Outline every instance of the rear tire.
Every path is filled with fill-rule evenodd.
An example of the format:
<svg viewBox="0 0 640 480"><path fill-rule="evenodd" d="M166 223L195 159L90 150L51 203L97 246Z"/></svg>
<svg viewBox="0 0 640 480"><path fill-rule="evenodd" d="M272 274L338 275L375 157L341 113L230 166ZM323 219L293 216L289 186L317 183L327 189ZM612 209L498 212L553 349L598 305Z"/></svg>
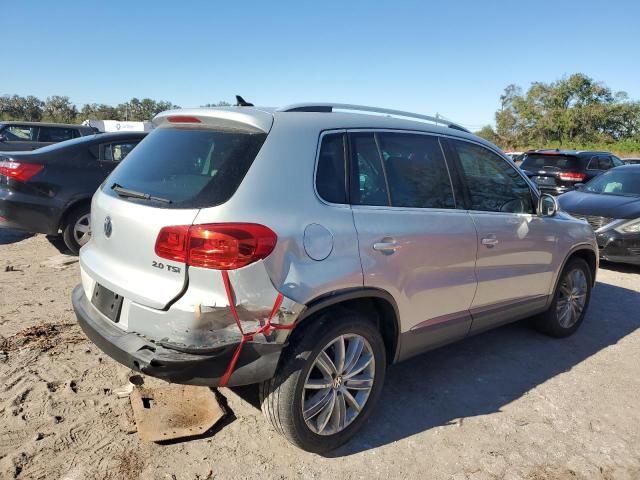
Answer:
<svg viewBox="0 0 640 480"><path fill-rule="evenodd" d="M86 204L73 208L66 216L65 221L62 228L63 232L63 239L66 246L73 254L77 255L81 247L89 241L91 235L90 216L90 205Z"/></svg>
<svg viewBox="0 0 640 480"><path fill-rule="evenodd" d="M290 345L284 353L275 377L261 384L259 390L262 411L277 431L293 444L309 452L320 453L332 450L348 441L366 422L381 394L386 366L386 350L381 336L376 326L361 313L335 309L321 316L306 330L294 333Z"/></svg>
<svg viewBox="0 0 640 480"><path fill-rule="evenodd" d="M573 258L564 266L555 290L553 300L548 310L536 319L536 328L547 335L559 338L567 337L575 332L584 320L590 299L592 284L592 273L586 261L580 258Z"/></svg>

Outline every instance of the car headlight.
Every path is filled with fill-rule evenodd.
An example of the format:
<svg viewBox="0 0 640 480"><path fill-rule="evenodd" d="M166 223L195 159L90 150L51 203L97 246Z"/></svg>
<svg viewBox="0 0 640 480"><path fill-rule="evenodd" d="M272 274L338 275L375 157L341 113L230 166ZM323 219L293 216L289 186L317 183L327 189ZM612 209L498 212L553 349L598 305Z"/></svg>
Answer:
<svg viewBox="0 0 640 480"><path fill-rule="evenodd" d="M616 227L615 230L620 233L640 233L640 218L638 218L621 224Z"/></svg>

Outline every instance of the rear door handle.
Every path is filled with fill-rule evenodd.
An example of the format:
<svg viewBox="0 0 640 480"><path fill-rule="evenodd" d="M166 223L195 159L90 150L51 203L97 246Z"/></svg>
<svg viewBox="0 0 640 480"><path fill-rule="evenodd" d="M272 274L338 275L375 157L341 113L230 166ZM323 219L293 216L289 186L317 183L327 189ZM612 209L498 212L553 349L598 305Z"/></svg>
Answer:
<svg viewBox="0 0 640 480"><path fill-rule="evenodd" d="M386 255L390 255L394 253L398 247L396 241L390 238L384 238L379 242L373 243L373 249L382 253Z"/></svg>
<svg viewBox="0 0 640 480"><path fill-rule="evenodd" d="M499 240L497 239L495 234L490 234L483 238L482 237L481 243L489 248L493 248L495 245L499 244Z"/></svg>

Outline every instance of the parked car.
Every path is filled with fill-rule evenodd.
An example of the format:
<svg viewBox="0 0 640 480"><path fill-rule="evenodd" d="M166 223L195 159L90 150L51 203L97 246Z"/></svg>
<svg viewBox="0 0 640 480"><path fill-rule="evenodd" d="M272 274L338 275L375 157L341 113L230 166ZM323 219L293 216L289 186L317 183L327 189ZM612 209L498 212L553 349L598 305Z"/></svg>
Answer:
<svg viewBox="0 0 640 480"><path fill-rule="evenodd" d="M640 158L636 158L632 157L633 158L625 158L621 160L626 164L640 164Z"/></svg>
<svg viewBox="0 0 640 480"><path fill-rule="evenodd" d="M314 452L328 451L347 441L369 418L381 392L387 365L500 325L538 314L537 325L553 337L572 335L583 321L598 266L596 237L588 225L558 210L555 197L544 195L497 148L455 124L436 126L441 119L393 110L338 104L300 104L275 110L250 106L169 111L155 117L156 128L114 171L93 197L91 216L94 233L80 253L81 283L71 295L78 322L88 337L106 353L131 369L172 382L220 387L259 383L262 409L277 431L298 446Z"/></svg>
<svg viewBox="0 0 640 480"><path fill-rule="evenodd" d="M20 122L9 121L5 122L0 122L0 151L18 151L33 150L55 143L97 133L95 129L89 126L68 124L30 122Z"/></svg>
<svg viewBox="0 0 640 480"><path fill-rule="evenodd" d="M601 258L609 261L640 265L640 165L627 165L613 169L583 185L578 185L576 189L559 197L559 203L564 210L576 217L587 221L595 231Z"/></svg>
<svg viewBox="0 0 640 480"><path fill-rule="evenodd" d="M521 163L524 157L524 152L518 151L507 151L509 152L505 152L505 155L509 157L515 164L519 166Z"/></svg>
<svg viewBox="0 0 640 480"><path fill-rule="evenodd" d="M573 189L577 183L584 183L610 169L624 164L617 156L608 152L563 150L555 150L539 150L527 152L520 167L528 177L534 181L542 192L557 195L564 193Z"/></svg>
<svg viewBox="0 0 640 480"><path fill-rule="evenodd" d="M112 170L145 136L144 131L112 134L95 134L59 143L30 152L0 152L0 226L53 235L61 233L67 247L75 254L87 242L91 234L89 218L91 196Z"/></svg>

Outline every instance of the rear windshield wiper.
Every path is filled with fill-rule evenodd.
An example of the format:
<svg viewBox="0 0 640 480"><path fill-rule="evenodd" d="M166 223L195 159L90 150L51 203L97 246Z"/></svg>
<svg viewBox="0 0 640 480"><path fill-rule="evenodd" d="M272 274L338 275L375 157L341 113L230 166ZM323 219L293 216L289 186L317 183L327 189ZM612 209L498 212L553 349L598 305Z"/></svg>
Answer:
<svg viewBox="0 0 640 480"><path fill-rule="evenodd" d="M153 196L149 194L128 189L123 187L117 183L115 183L110 187L114 191L120 196L128 198L134 198L139 199L156 201L164 203L172 203L171 199L167 199L160 197Z"/></svg>

